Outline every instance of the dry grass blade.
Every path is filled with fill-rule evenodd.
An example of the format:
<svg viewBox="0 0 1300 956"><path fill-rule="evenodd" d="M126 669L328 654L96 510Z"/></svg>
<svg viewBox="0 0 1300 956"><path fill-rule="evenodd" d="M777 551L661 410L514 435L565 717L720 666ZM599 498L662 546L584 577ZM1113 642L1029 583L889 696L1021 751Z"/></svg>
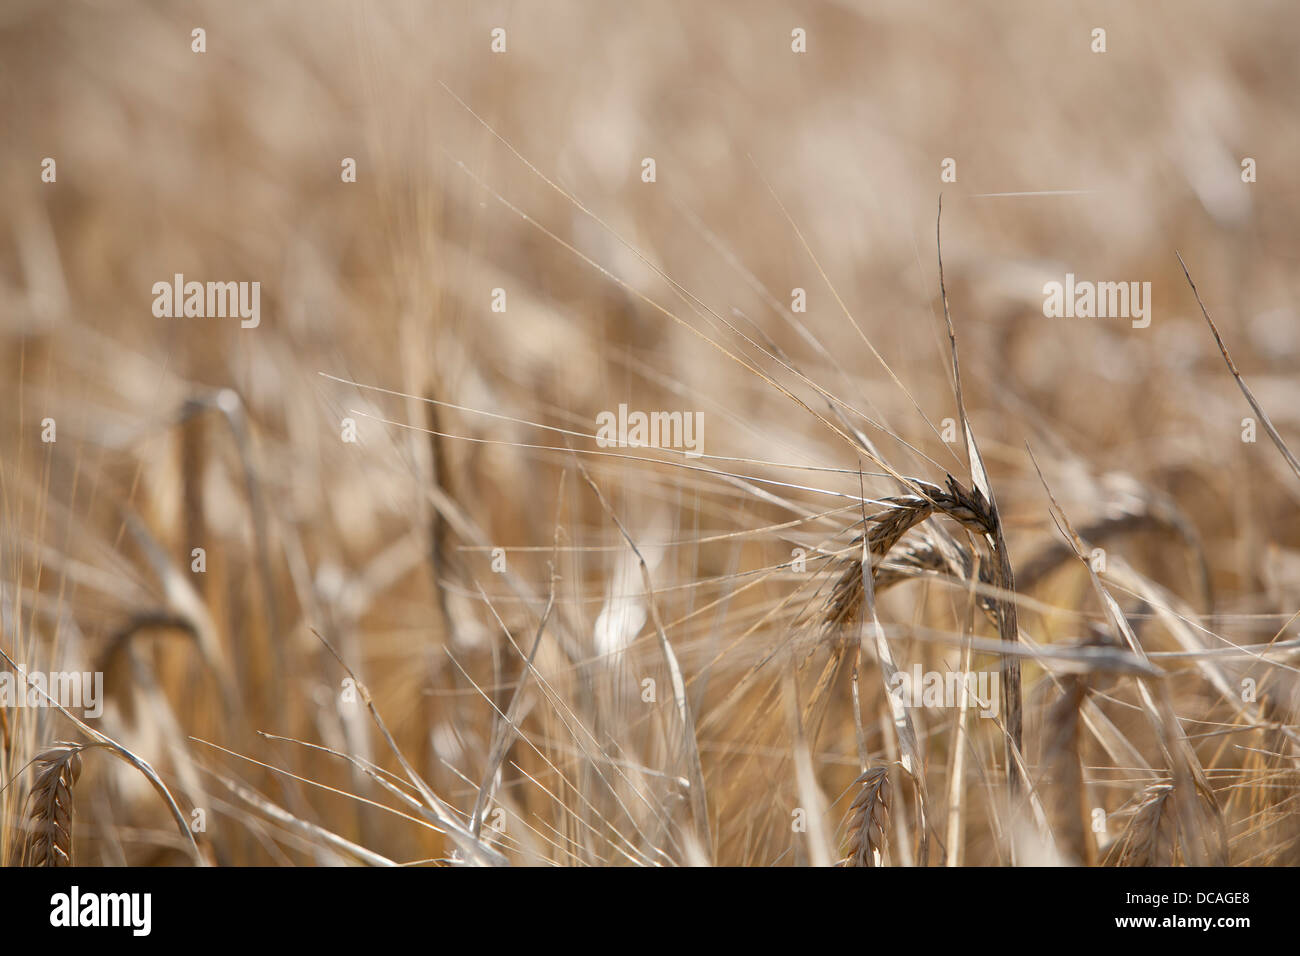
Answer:
<svg viewBox="0 0 1300 956"><path fill-rule="evenodd" d="M785 702L791 730L793 759L798 797L806 818L805 833L809 864L814 867L829 867L832 863L831 843L825 828L825 800L816 779L816 773L806 734L799 716L800 709L793 665L785 674Z"/></svg>
<svg viewBox="0 0 1300 956"><path fill-rule="evenodd" d="M471 818L471 831L475 837L480 837L484 815L492 798L497 774L515 738L519 733L518 716L524 699L528 676L531 672L555 603L555 574L553 569L549 599L537 628L532 646L525 660L519 681L505 713L494 727L493 738L483 778L479 788Z"/></svg>
<svg viewBox="0 0 1300 956"><path fill-rule="evenodd" d="M437 796L404 756L380 715L367 688L334 647L313 627L312 633L318 638L353 681L373 721L408 778L424 799L422 812L432 817L434 823L444 829L471 862L477 865L505 865L507 861L499 852L484 844L466 827L460 824L451 808Z"/></svg>
<svg viewBox="0 0 1300 956"><path fill-rule="evenodd" d="M548 601L538 624L532 646L525 660L518 684L505 713L494 727L492 744L471 817L471 833L480 838L484 814L491 799L497 774L519 730L518 717L523 702L529 674L534 670L534 663L555 604L556 571L560 534L560 512L565 480L562 473L557 499L553 548Z"/></svg>
<svg viewBox="0 0 1300 956"><path fill-rule="evenodd" d="M955 395L967 449L975 502L986 517L989 527L985 533L988 544L994 554L993 578L1002 595L996 603L999 634L1004 643L1015 644L1019 639L1018 615L1014 598L1015 586L1012 568L994 495L971 428L963 396L955 332L949 309L943 275L941 236L942 199L940 197L936 228L936 236L941 297L950 346ZM1014 754L1022 749L1023 731L1022 700L1020 661L1016 656L1004 654L1001 661L1002 694L1005 702L1007 738L1005 746L1008 782L1013 794L1019 791L1022 782L1012 768L1015 763Z"/></svg>
<svg viewBox="0 0 1300 956"><path fill-rule="evenodd" d="M334 849L349 853L359 860L372 866L392 867L397 865L394 861L363 847L311 822L303 820L256 793L252 789L226 777L216 775L218 780L236 797L277 823L299 834L319 841Z"/></svg>
<svg viewBox="0 0 1300 956"><path fill-rule="evenodd" d="M1300 463L1281 437L1271 420L1247 385L1236 367L1216 326L1203 303L1184 261L1180 254L1176 253L1178 259L1204 317L1208 323L1217 345L1229 369L1252 408L1259 417L1266 431L1297 477L1300 478Z"/></svg>
<svg viewBox="0 0 1300 956"><path fill-rule="evenodd" d="M862 552L859 575L863 597L860 621L859 643L864 652L868 647L868 632L873 636L872 647L875 652L880 673L885 689L901 756L901 764L916 786L919 842L919 860L921 867L928 864L929 837L928 802L923 757L912 717L900 699L890 692L898 669L888 640L878 618L873 585L874 567L876 563L868 546L869 534L862 538ZM886 522L885 539L892 545L903 532L893 533L893 522Z"/></svg>
<svg viewBox="0 0 1300 956"><path fill-rule="evenodd" d="M35 757L36 771L35 783L29 797L31 806L29 816L30 835L24 858L24 865L43 867L71 866L73 861L73 789L81 773L81 744L59 742Z"/></svg>
<svg viewBox="0 0 1300 956"><path fill-rule="evenodd" d="M669 673L674 702L674 710L678 719L683 755L689 767L690 798L694 820L700 844L707 852L712 845L703 772L693 716L680 667L661 620L648 567L639 549L608 501L582 464L575 459L582 476L638 561L648 607Z"/></svg>
<svg viewBox="0 0 1300 956"><path fill-rule="evenodd" d="M887 767L876 767L868 770L855 781L854 786L859 790L851 805L847 819L848 842L846 859L843 865L854 867L871 867L884 865L887 842L890 790Z"/></svg>

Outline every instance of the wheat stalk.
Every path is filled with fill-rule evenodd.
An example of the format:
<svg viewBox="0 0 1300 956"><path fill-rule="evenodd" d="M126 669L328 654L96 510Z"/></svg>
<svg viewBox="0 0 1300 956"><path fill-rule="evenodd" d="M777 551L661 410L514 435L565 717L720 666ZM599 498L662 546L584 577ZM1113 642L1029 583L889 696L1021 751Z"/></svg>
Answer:
<svg viewBox="0 0 1300 956"><path fill-rule="evenodd" d="M25 855L25 865L41 867L71 866L73 853L72 823L73 811L73 789L81 773L81 744L59 742L37 756L34 761L37 768L34 787L30 795L29 830L30 834Z"/></svg>
<svg viewBox="0 0 1300 956"><path fill-rule="evenodd" d="M1174 794L1174 788L1166 783L1149 787L1142 802L1135 811L1123 835L1110 849L1104 863L1114 866L1149 867L1155 866L1166 867L1174 865L1177 853L1178 824L1171 798Z"/></svg>
<svg viewBox="0 0 1300 956"><path fill-rule="evenodd" d="M881 866L884 862L889 809L890 789L887 767L876 767L867 770L855 781L854 786L861 788L850 807L847 819L848 843L848 856L842 865L853 867Z"/></svg>
<svg viewBox="0 0 1300 956"><path fill-rule="evenodd" d="M991 507L978 491L969 491L949 474L946 489L919 479L908 479L921 493L881 499L885 508L867 517L867 546L874 558L872 562L873 580L881 573L882 561L907 533L937 512L946 515L980 535L993 535L994 515ZM831 625L847 623L855 618L863 597L862 560L856 556L842 561L826 607L826 622ZM935 554L933 548L914 549L897 564L911 564L921 569L945 567L952 573L952 558ZM886 569L887 584L896 583L902 577L893 569ZM854 539L855 550L860 550L862 535Z"/></svg>

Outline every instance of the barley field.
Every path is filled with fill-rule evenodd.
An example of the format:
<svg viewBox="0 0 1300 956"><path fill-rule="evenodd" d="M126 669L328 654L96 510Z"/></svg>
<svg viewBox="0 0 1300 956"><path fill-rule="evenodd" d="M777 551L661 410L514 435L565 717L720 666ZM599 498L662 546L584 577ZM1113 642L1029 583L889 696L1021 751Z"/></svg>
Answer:
<svg viewBox="0 0 1300 956"><path fill-rule="evenodd" d="M1300 353L1299 8L1278 2L718 2L57 3L6 0L0 27L0 864L16 866L488 865L557 866L1290 866L1300 864Z"/></svg>

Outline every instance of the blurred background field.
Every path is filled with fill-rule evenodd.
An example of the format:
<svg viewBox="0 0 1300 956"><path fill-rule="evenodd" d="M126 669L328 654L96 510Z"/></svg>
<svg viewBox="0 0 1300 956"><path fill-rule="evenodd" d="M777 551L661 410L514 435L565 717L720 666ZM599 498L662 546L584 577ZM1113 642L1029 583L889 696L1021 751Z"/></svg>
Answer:
<svg viewBox="0 0 1300 956"><path fill-rule="evenodd" d="M492 841L515 863L816 863L819 840L790 826L811 791L797 779L797 741L806 739L828 845L840 856L852 783L868 763L897 761L878 676L865 660L860 748L846 670L819 683L834 652L815 621L858 512L859 470L880 471L738 357L830 418L820 386L864 414L853 419L897 471L941 484L947 470L969 485L966 450L937 433L956 414L936 268L935 213L942 191L944 264L968 406L1018 569L1060 542L1027 442L1076 528L1157 500L1185 531L1155 521L1106 540L1107 552L1176 599L1208 648L1294 638L1300 599L1300 485L1265 436L1241 441L1249 408L1225 367L1174 256L1181 252L1240 369L1286 440L1300 444L1298 8L1287 2L1024 3L32 3L9 0L0 14L0 379L0 649L33 669L104 670L108 705L96 727L150 761L186 811L206 810L199 848L215 864L352 863L358 856L268 812L262 800L398 863L445 860L454 847L357 765L299 740L399 771L362 705L339 701L346 677L313 628L354 667L413 767L461 815L475 807L499 713L509 706L554 584L555 599L491 804L505 811ZM1230 687L1251 676L1263 698L1254 731L1195 663L1171 661L1169 683L1185 731L1216 790L1232 863L1300 863L1291 728L1297 722L1295 668L1225 663ZM139 774L90 752L75 798L78 863L182 865L189 857L164 808ZM950 714L917 711L936 820L964 792L962 840L928 861L1008 862L998 737L981 725L955 789ZM1095 862L1168 774L1123 680L1090 693L1149 765L1125 766L1084 740L1083 807L1107 814L1106 831L1041 850L1048 862ZM922 636L963 633L965 588L929 578L882 593L880 613L902 667L952 668L956 648ZM706 458L689 470L671 453L588 455L596 414L619 407L703 411ZM19 854L32 756L77 731L54 711L8 710L3 730L0 859ZM1041 643L1080 642L1105 620L1084 571L1066 564L1027 587L1020 626ZM691 814L690 749L674 736L670 677L635 559L576 464L580 460L646 558L665 631L685 678L708 807L707 841ZM1044 318L1042 286L1067 274L1152 284L1152 322ZM185 278L261 282L261 327L220 319L156 319L151 285ZM1050 794L1052 681L1026 667L1027 763ZM891 863L915 859L915 804L895 770ZM1149 651L1181 647L1150 605L1118 589ZM810 552L806 575L788 567L794 547ZM788 312L793 288L806 289L807 314ZM888 480L867 476L871 497L896 493ZM806 29L807 53L791 52L792 29ZM340 181L343 158L357 160L356 183ZM57 182L41 182L43 158L56 159Z"/></svg>

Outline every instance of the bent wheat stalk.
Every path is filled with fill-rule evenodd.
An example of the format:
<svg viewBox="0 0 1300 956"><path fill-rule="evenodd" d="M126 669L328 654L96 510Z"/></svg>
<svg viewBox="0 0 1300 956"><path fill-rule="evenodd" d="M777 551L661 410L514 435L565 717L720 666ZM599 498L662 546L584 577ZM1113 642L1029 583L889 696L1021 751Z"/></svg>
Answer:
<svg viewBox="0 0 1300 956"><path fill-rule="evenodd" d="M42 689L36 688L48 703L93 740L79 746L82 751L96 746L105 749L140 772L148 781L166 805L184 840L195 866L205 866L209 863L200 851L187 821L160 776L147 762L116 741L85 723ZM0 658L27 681L27 671L15 662L1 649Z"/></svg>

